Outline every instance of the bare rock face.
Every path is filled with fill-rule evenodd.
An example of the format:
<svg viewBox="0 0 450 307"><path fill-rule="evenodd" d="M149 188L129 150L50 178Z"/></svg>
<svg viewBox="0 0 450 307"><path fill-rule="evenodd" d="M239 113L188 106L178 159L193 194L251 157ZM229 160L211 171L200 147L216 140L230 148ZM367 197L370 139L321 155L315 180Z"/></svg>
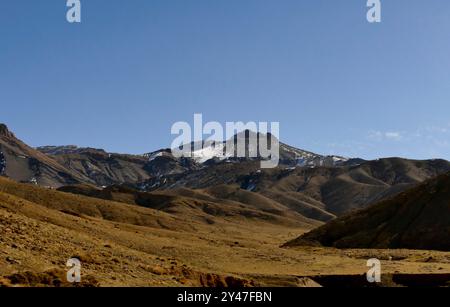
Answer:
<svg viewBox="0 0 450 307"><path fill-rule="evenodd" d="M8 127L4 124L1 124L0 122L0 137L3 137L10 138L15 136L9 131Z"/></svg>
<svg viewBox="0 0 450 307"><path fill-rule="evenodd" d="M6 169L6 161L4 156L2 152L0 152L0 176L3 175Z"/></svg>

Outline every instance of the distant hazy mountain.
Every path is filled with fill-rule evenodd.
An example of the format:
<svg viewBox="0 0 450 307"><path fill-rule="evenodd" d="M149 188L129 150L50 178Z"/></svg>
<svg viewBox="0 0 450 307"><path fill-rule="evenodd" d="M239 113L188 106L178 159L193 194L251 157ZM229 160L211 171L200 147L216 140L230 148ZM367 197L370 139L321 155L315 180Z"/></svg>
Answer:
<svg viewBox="0 0 450 307"><path fill-rule="evenodd" d="M315 245L332 246L340 248L397 248L441 250L450 251L450 172L425 182L394 197L383 201L368 208L339 218L288 243L287 246L306 245Z"/></svg>

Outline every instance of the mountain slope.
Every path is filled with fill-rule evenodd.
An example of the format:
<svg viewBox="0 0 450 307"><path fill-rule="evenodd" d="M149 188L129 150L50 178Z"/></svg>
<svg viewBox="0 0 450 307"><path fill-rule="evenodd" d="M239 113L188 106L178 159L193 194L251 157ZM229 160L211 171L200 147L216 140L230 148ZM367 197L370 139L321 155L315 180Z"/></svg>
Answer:
<svg viewBox="0 0 450 307"><path fill-rule="evenodd" d="M425 281L429 284L438 281L437 285L444 285L448 279L444 273L450 272L448 253L429 251L405 251L361 250L339 251L323 248L287 249L279 248L280 243L305 230L302 226L290 226L243 215L220 215L220 210L204 212L211 220L199 219L197 208L207 204L213 208L216 191L181 190L173 191L176 195L164 195L160 204L149 202L161 207L156 209L124 202L131 201L130 195L119 189L111 189L112 197L121 201L113 201L65 193L28 184L22 184L0 177L0 279L0 286L74 286L66 282L67 259L78 258L82 264L82 283L75 286L229 286L235 287L250 286L305 286L305 280L314 280L326 286L336 279L340 286L361 276L368 270L363 259L375 254L383 260L383 276L399 272L406 276L406 281L398 283L404 285L411 278L410 284ZM386 261L392 255L401 260ZM87 186L80 189L99 189ZM385 284L393 285L388 279Z"/></svg>
<svg viewBox="0 0 450 307"><path fill-rule="evenodd" d="M102 149L86 148L81 148L71 145L69 146L47 146L36 148L40 151L51 157L70 171L86 179L82 183L94 184L98 186L105 186L117 184L135 184L159 176L186 172L199 166L193 160L182 158L175 158L168 149L142 155L108 153Z"/></svg>
<svg viewBox="0 0 450 307"><path fill-rule="evenodd" d="M9 131L6 125L0 123L0 174L22 182L30 182L46 186L55 186L74 183L82 181L84 178L71 172L52 158L32 148L16 138L14 134Z"/></svg>
<svg viewBox="0 0 450 307"><path fill-rule="evenodd" d="M192 150L192 154L191 158L198 163L203 164L208 162L208 164L225 160L231 161L236 160L261 160L266 159L260 152L266 148L258 148L261 146L267 146L273 143L279 145L279 153L274 153L279 159L279 165L295 167L296 166L312 167L319 166L337 166L355 163L356 161L344 157L336 156L325 156L290 146L279 141L276 137L269 133L265 134L261 133L257 133L249 130L245 130L236 134L228 140L221 142L217 142L214 144L208 144L200 142L194 142L190 144ZM238 155L237 147L243 144L244 150L242 156ZM200 149L196 149L195 145L202 145ZM265 145L261 144L262 140L265 140ZM229 149L234 147L234 150Z"/></svg>
<svg viewBox="0 0 450 307"><path fill-rule="evenodd" d="M450 172L427 181L394 197L381 202L363 210L342 217L285 244L289 246L316 244L341 248L398 248L439 250L450 251Z"/></svg>
<svg viewBox="0 0 450 307"><path fill-rule="evenodd" d="M252 284L254 280L261 278L262 285L269 281L297 285L296 278L287 278L285 282L276 276L272 278L273 256L282 259L284 253L273 242L278 242L281 231L302 231L303 222L256 210L241 208L241 204L225 203L216 204L213 198L202 200L199 192L186 196L157 193L152 195L124 189L120 187L111 187L104 196L115 201L70 194L29 184L22 184L0 177L0 250L4 256L0 258L0 286L34 285L59 286L71 286L65 282L66 260L75 257L81 261L83 266L83 285L150 286L172 285L185 286L227 286ZM258 265L248 272L242 263L259 256ZM82 190L96 194L100 189L90 186L78 186ZM256 274L252 278L247 274L263 271L266 275ZM279 266L288 272L282 265L291 265L289 261ZM237 259L241 264L236 265Z"/></svg>
<svg viewBox="0 0 450 307"><path fill-rule="evenodd" d="M435 160L419 161L396 158L390 158L367 162L354 166L328 167L280 167L272 169L259 169L259 161L223 161L190 172L153 178L139 185L143 190L154 191L183 188L196 189L206 189L212 187L224 185L235 185L245 190L262 195L298 212L307 217L326 221L350 211L366 207L376 201L381 200L396 194L425 180L450 171L450 162L443 160Z"/></svg>
<svg viewBox="0 0 450 307"><path fill-rule="evenodd" d="M119 202L136 205L147 208L150 208L176 215L190 217L191 220L211 224L215 224L217 220L222 218L255 221L262 221L266 223L270 223L287 226L300 226L311 229L320 225L321 223L314 219L310 219L303 216L296 211L285 207L281 204L257 194L248 192L248 195L242 196L247 192L235 187L228 186L224 187L211 188L207 190L194 190L186 189L170 190L154 192L142 192L123 186L111 186L103 189L99 189L91 186L83 185L74 185L59 188L58 191L65 192ZM235 198L228 195L221 195L226 190L238 195Z"/></svg>
<svg viewBox="0 0 450 307"><path fill-rule="evenodd" d="M150 178L150 174L144 169L148 159L142 156L111 154L100 149L69 147L63 146L61 147L39 147L38 150L50 156L73 173L79 174L85 178L84 183L89 183L101 186L105 186L118 183L135 182L141 181Z"/></svg>

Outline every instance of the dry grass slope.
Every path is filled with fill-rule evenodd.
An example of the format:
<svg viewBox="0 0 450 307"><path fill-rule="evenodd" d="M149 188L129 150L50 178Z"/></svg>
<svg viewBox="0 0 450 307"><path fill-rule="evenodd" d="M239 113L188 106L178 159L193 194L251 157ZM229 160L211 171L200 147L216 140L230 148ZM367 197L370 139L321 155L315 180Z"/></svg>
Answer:
<svg viewBox="0 0 450 307"><path fill-rule="evenodd" d="M310 230L312 226L298 221L296 225L286 225L287 218L281 217L275 221L229 213L246 204L229 200L224 206L225 214L219 214L213 210L199 210L205 203L214 208L219 204L218 191L192 190L177 191L178 195L159 193L152 195L144 194L144 200L160 205L144 207L134 203L136 195L111 189L111 197L121 201L114 201L71 194L24 184L20 184L0 177L0 286L75 286L65 281L66 261L74 256L82 261L82 284L76 286L314 286L318 275L347 276L360 275L366 271L366 259L376 256L383 261L383 271L421 274L438 273L450 273L450 253L406 250L338 250L331 248L318 248L304 247L292 249L280 248L281 244L301 233ZM263 212L250 207L245 209ZM81 187L89 191L93 187Z"/></svg>
<svg viewBox="0 0 450 307"><path fill-rule="evenodd" d="M303 244L312 244L345 248L402 248L450 251L450 173L423 183L398 195L363 210L343 216L288 243L288 247Z"/></svg>

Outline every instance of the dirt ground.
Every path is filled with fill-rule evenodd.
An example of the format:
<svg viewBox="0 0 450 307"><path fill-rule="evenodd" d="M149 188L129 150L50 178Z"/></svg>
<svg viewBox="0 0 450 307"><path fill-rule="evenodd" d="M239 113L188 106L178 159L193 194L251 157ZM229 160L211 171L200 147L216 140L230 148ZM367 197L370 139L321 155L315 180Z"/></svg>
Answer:
<svg viewBox="0 0 450 307"><path fill-rule="evenodd" d="M112 222L90 217L78 217L60 213L49 214L48 209L41 208L41 215L48 217L44 221L39 217L32 218L12 211L8 208L0 207L0 274L0 285L65 285L66 260L73 257L81 259L83 285L94 286L210 286L255 285L294 286L299 285L301 276L362 274L367 271L366 260L373 257L381 259L383 273L450 273L450 253L427 251L395 250L340 250L329 248L304 248L286 249L278 246L298 235L306 229L293 229L260 223L255 223L217 227L205 227L196 231L174 231Z"/></svg>

